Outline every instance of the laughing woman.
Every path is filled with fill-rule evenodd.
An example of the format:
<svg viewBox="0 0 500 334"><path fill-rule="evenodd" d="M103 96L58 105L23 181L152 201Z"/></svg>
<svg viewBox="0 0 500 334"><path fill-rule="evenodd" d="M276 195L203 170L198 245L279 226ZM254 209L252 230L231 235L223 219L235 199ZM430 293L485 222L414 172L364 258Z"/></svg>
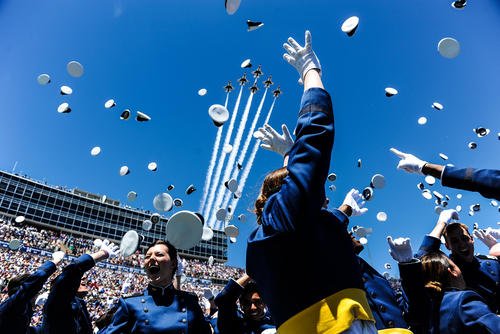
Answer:
<svg viewBox="0 0 500 334"><path fill-rule="evenodd" d="M115 314L111 324L98 333L191 333L210 334L212 331L209 323L205 320L196 295L175 289L172 284L177 265L177 250L169 242L159 240L149 247L146 253L144 264L144 269L150 281L146 290L142 293L120 299L118 309Z"/></svg>

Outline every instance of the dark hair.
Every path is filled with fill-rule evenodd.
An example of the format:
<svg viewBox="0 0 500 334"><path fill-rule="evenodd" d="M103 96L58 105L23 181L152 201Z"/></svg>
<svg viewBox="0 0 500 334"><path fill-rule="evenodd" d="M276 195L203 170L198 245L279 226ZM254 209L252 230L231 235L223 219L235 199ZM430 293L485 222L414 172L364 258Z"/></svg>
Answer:
<svg viewBox="0 0 500 334"><path fill-rule="evenodd" d="M21 274L10 279L7 285L7 289L8 295L9 297L16 293L19 289L23 283L27 281L31 275L27 274Z"/></svg>
<svg viewBox="0 0 500 334"><path fill-rule="evenodd" d="M448 257L441 252L434 252L423 256L421 259L425 287L430 296L434 298L441 299L444 292L444 289L451 286L452 276L448 269L452 268L451 267Z"/></svg>
<svg viewBox="0 0 500 334"><path fill-rule="evenodd" d="M164 245L167 247L169 256L174 265L173 266L172 278L174 278L175 274L177 270L178 266L177 254L178 254L177 250L169 241L163 240L157 240L151 244L146 248L145 253L151 248L157 245Z"/></svg>
<svg viewBox="0 0 500 334"><path fill-rule="evenodd" d="M242 304L242 302L247 296L252 294L254 293L258 293L260 296L260 291L258 287L256 282L252 280L250 280L244 287L244 288L240 297L239 298L240 304Z"/></svg>
<svg viewBox="0 0 500 334"><path fill-rule="evenodd" d="M468 226L462 223L456 222L454 223L448 224L445 228L443 232L444 240L445 238L446 243L448 243L448 234L451 233L452 233L458 230L462 230L466 232L466 233L469 237L471 236L468 229Z"/></svg>
<svg viewBox="0 0 500 334"><path fill-rule="evenodd" d="M288 173L287 167L282 167L267 174L263 182L259 196L255 202L255 210L254 212L257 216L257 223L261 225L262 212L266 202L269 197L280 190L284 180Z"/></svg>

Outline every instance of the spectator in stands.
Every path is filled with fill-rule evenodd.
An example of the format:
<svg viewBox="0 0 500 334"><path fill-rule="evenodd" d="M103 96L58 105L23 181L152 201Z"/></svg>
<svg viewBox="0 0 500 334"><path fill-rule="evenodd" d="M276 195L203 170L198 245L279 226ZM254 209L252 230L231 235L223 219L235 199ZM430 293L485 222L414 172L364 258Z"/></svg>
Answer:
<svg viewBox="0 0 500 334"><path fill-rule="evenodd" d="M212 332L209 323L205 320L196 295L180 290L175 289L172 284L177 267L177 249L166 241L157 241L147 249L144 264L144 268L150 281L147 289L143 292L131 296L120 298L119 305L110 325L101 330L100 333L152 333L182 331L189 333L209 334Z"/></svg>
<svg viewBox="0 0 500 334"><path fill-rule="evenodd" d="M0 305L0 333L28 333L30 321L33 314L33 308L37 294L39 293L47 279L56 271L56 266L60 263L64 256L64 252L55 252L52 256L52 260L47 261L32 274L24 274L11 278L8 283L7 288L9 298Z"/></svg>
<svg viewBox="0 0 500 334"><path fill-rule="evenodd" d="M73 333L84 334L93 333L91 321L85 302L79 296L79 292L84 293L86 289L82 285L82 277L84 273L92 268L98 262L108 258L117 256L119 251L117 246L107 240L103 241L99 251L95 253L82 255L72 263L65 267L63 271L52 283L51 290L44 307L42 328L44 333Z"/></svg>
<svg viewBox="0 0 500 334"><path fill-rule="evenodd" d="M259 334L268 329L276 329L275 325L267 308L261 297L256 283L246 274L236 280L231 279L222 291L215 297L215 303L218 308L218 312L217 327L220 334ZM238 310L237 301L239 301L242 311Z"/></svg>

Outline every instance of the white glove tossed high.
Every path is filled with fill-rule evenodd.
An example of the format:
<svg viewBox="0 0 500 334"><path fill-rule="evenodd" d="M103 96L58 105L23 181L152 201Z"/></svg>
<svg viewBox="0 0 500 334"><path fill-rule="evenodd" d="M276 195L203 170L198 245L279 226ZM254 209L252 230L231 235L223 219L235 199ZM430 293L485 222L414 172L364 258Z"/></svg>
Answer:
<svg viewBox="0 0 500 334"><path fill-rule="evenodd" d="M389 252L393 259L399 263L410 262L413 258L413 253L410 240L409 238L398 238L393 240L391 236L387 236L387 241L390 247Z"/></svg>
<svg viewBox="0 0 500 334"><path fill-rule="evenodd" d="M115 243L110 243L110 241L106 239L107 240L102 241L102 243L100 249L108 254L109 258L117 257L119 254L119 246L114 244Z"/></svg>
<svg viewBox="0 0 500 334"><path fill-rule="evenodd" d="M438 221L441 222L448 224L449 223L453 220L458 220L459 218L458 212L454 209L446 209L448 210L444 210L440 213Z"/></svg>
<svg viewBox="0 0 500 334"><path fill-rule="evenodd" d="M262 141L261 147L263 148L277 153L284 157L288 153L292 147L294 143L294 141L286 125L284 123L282 126L283 134L281 135L271 126L269 124L265 124L264 128L260 128L254 133L254 137Z"/></svg>
<svg viewBox="0 0 500 334"><path fill-rule="evenodd" d="M397 169L402 169L406 171L406 172L424 175L422 171L423 166L428 162L421 160L414 155L402 152L394 148L392 148L389 150L401 159L398 164Z"/></svg>
<svg viewBox="0 0 500 334"><path fill-rule="evenodd" d="M478 239L482 241L488 248L489 249L494 246L497 242L496 238L492 236L491 231L479 229L475 229L473 232L473 236Z"/></svg>
<svg viewBox="0 0 500 334"><path fill-rule="evenodd" d="M306 74L309 70L313 69L317 69L321 74L321 66L319 60L312 49L312 39L310 31L305 31L305 46L303 47L296 42L292 37L289 37L287 41L289 43L284 43L283 46L287 52L282 57L290 64L295 67L299 74L302 80L304 80Z"/></svg>
<svg viewBox="0 0 500 334"><path fill-rule="evenodd" d="M346 196L344 200L343 205L348 205L352 210L352 216L359 216L367 212L369 210L366 208L364 208L365 202L357 189L351 189Z"/></svg>

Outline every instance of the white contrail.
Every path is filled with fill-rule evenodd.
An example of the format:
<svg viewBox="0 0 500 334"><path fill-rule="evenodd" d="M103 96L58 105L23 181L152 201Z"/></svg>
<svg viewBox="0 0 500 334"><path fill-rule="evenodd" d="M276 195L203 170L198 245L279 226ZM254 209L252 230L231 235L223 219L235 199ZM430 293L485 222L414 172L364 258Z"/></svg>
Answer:
<svg viewBox="0 0 500 334"><path fill-rule="evenodd" d="M203 192L202 198L198 212L203 213L206 202L211 183L211 180L213 173L214 168L221 139L223 130L223 126L220 126L217 131L216 137L209 166L207 172ZM225 107L227 108L228 101L229 95L229 91L226 96Z"/></svg>
<svg viewBox="0 0 500 334"><path fill-rule="evenodd" d="M237 164L243 165L244 160L250 144L256 125L261 113L264 103L267 94L268 88L266 88L263 95L247 135L242 149L237 160ZM226 192L223 202L222 207L226 208L232 195L230 192ZM234 179L238 178L239 170L236 165L233 168L230 179Z"/></svg>
<svg viewBox="0 0 500 334"><path fill-rule="evenodd" d="M242 173L241 178L239 182L239 193L243 193L244 188L255 158L258 150L260 146L261 140L256 140L248 161L245 166ZM266 117L264 124L268 124L270 118L276 101L275 97ZM234 198L231 202L232 212L235 213L239 198Z"/></svg>
<svg viewBox="0 0 500 334"><path fill-rule="evenodd" d="M210 214L210 210L213 204L215 197L215 195L220 178L222 170L225 160L227 154L223 151L222 151L216 170L213 183L211 188L209 191L209 195L207 204L204 209L203 216L207 222ZM243 86L241 86L233 111L228 130L225 137L223 149L226 144L229 144L230 139L234 126L243 90ZM209 225L211 227L213 226Z"/></svg>
<svg viewBox="0 0 500 334"><path fill-rule="evenodd" d="M232 168L233 168L241 141L242 136L246 125L254 94L255 93L251 93L248 99L241 119L239 125L231 153L222 179L219 185L216 199L215 204L213 209L216 210L221 206L224 196L225 191L227 190L224 184L226 180L227 181L231 174ZM215 223L215 216L211 214L209 225L211 225L210 222Z"/></svg>

